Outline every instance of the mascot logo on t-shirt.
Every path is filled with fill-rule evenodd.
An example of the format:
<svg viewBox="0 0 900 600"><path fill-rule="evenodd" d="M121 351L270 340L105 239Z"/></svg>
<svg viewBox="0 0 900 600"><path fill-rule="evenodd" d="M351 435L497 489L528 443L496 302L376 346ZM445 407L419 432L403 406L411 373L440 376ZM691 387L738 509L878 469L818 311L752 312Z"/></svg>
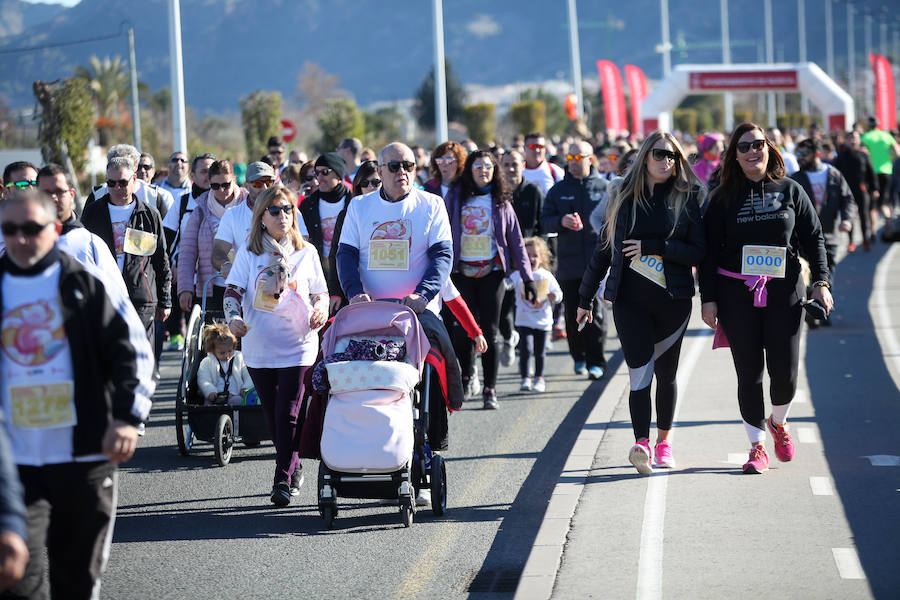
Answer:
<svg viewBox="0 0 900 600"><path fill-rule="evenodd" d="M5 354L16 363L29 367L39 366L51 361L65 346L65 334L61 315L53 309L47 301L41 300L9 310L3 317L3 328L0 337Z"/></svg>
<svg viewBox="0 0 900 600"><path fill-rule="evenodd" d="M462 207L461 214L461 219L463 231L466 235L482 235L488 232L490 216L489 212L483 206L470 206Z"/></svg>
<svg viewBox="0 0 900 600"><path fill-rule="evenodd" d="M407 219L384 222L376 226L370 237L371 240L388 239L411 239L411 221Z"/></svg>
<svg viewBox="0 0 900 600"><path fill-rule="evenodd" d="M333 216L322 219L321 224L321 228L323 239L326 244L330 245L332 241L337 217Z"/></svg>
<svg viewBox="0 0 900 600"><path fill-rule="evenodd" d="M124 253L124 241L128 223L124 220L119 222L113 222L112 225L113 236L115 244L115 249L116 255L120 255Z"/></svg>

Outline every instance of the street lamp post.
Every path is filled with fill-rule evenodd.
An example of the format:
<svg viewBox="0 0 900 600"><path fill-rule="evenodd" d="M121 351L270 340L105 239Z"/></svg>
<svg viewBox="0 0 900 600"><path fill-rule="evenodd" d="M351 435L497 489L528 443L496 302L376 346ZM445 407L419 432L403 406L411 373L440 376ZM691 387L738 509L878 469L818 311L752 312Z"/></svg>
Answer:
<svg viewBox="0 0 900 600"><path fill-rule="evenodd" d="M720 0L720 15L721 27L722 49L722 60L724 64L731 64L730 39L728 8L728 0ZM723 97L724 105L724 128L727 133L733 129L734 123L733 93L726 91Z"/></svg>
<svg viewBox="0 0 900 600"><path fill-rule="evenodd" d="M133 134L133 142L135 147L141 151L142 143L141 123L140 119L138 86L134 41L134 31L133 27L129 27L128 32L129 58L131 94Z"/></svg>
<svg viewBox="0 0 900 600"><path fill-rule="evenodd" d="M872 15L870 9L866 6L864 14L864 72L864 96L867 113L871 115L874 113L874 86L871 80L874 75L869 67L869 58L872 53Z"/></svg>
<svg viewBox="0 0 900 600"><path fill-rule="evenodd" d="M806 20L805 0L797 0L798 24L799 62L803 63L807 62ZM801 111L803 115L809 116L809 102L806 95L801 94Z"/></svg>
<svg viewBox="0 0 900 600"><path fill-rule="evenodd" d="M773 29L772 28L772 9L771 0L764 0L765 26L766 58L766 62L771 65L774 61ZM767 108L769 123L770 127L775 127L777 122L774 91L767 92Z"/></svg>
<svg viewBox="0 0 900 600"><path fill-rule="evenodd" d="M854 9L852 0L847 0L847 13L846 17L847 23L847 41L848 63L848 90L854 102L856 101L855 88L855 81L856 77L855 68L855 47L854 24Z"/></svg>
<svg viewBox="0 0 900 600"><path fill-rule="evenodd" d="M568 14L570 45L571 63L573 78L574 91L576 98L576 119L580 121L583 116L583 101L582 78L580 60L577 13L575 0L568 0Z"/></svg>
<svg viewBox="0 0 900 600"><path fill-rule="evenodd" d="M669 23L668 0L660 0L661 23L662 45L663 76L667 77L671 70L671 45L669 35Z"/></svg>
<svg viewBox="0 0 900 600"><path fill-rule="evenodd" d="M434 60L435 127L436 145L448 140L448 125L446 91L443 23L442 0L433 0L433 33L435 49Z"/></svg>
<svg viewBox="0 0 900 600"><path fill-rule="evenodd" d="M826 44L826 65L827 73L832 79L835 77L834 66L834 41L833 18L833 0L824 0L825 6L825 22Z"/></svg>
<svg viewBox="0 0 900 600"><path fill-rule="evenodd" d="M169 8L170 68L172 96L173 126L173 152L188 153L186 134L184 88L180 10L180 0L169 0L168 4Z"/></svg>

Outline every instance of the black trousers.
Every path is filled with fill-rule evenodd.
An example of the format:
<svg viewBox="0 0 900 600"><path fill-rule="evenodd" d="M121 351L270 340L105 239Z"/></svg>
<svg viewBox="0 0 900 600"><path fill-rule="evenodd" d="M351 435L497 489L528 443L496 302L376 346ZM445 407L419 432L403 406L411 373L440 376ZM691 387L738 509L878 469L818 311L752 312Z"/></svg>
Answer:
<svg viewBox="0 0 900 600"><path fill-rule="evenodd" d="M717 281L718 299L717 304L719 321L730 345L738 381L738 400L742 418L748 424L763 430L766 415L763 394L763 368L767 369L770 379L770 397L773 405L784 405L791 402L796 390L798 369L802 308L799 300L793 302L782 294L769 293L766 308L753 307L753 294L749 292L743 281L720 276Z"/></svg>
<svg viewBox="0 0 900 600"><path fill-rule="evenodd" d="M564 310L567 338L570 354L575 362L586 362L588 367L596 365L606 369L606 359L604 353L604 349L607 332L606 311L601 302L597 301L593 302L593 322L589 323L579 332L576 319L579 297L578 290L582 279L566 279L558 281L563 293Z"/></svg>
<svg viewBox="0 0 900 600"><path fill-rule="evenodd" d="M515 327L514 323L515 317L515 290L509 289L504 293L501 305L499 327L499 332L504 340L509 340Z"/></svg>
<svg viewBox="0 0 900 600"><path fill-rule="evenodd" d="M544 368L546 349L546 340L551 332L522 326L517 326L516 328L520 335L519 344L519 365L521 378L526 378L529 374L529 362L533 353L535 362L534 373L534 377L542 377Z"/></svg>
<svg viewBox="0 0 900 600"><path fill-rule="evenodd" d="M452 275L453 282L470 309L475 320L479 325L487 341L487 350L482 355L482 364L484 375L484 388L492 388L496 386L499 358L496 347L496 340L500 316L500 310L505 289L503 272L498 270L480 278L472 278L457 274ZM472 376L474 368L474 344L460 327L451 331L452 340L461 368L463 379L467 381Z"/></svg>
<svg viewBox="0 0 900 600"><path fill-rule="evenodd" d="M30 556L23 579L11 589L0 595L4 599L43 599L47 598L86 599L99 596L100 579L108 561L115 517L117 498L117 470L113 463L103 461L86 463L63 463L39 467L19 466L19 475L24 487L27 512L27 544Z"/></svg>

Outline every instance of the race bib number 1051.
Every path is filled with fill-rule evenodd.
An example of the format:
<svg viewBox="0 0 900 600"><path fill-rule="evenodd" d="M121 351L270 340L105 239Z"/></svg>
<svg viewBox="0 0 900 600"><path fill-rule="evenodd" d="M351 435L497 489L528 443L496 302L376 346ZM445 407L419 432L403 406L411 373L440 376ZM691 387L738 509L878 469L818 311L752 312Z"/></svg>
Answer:
<svg viewBox="0 0 900 600"><path fill-rule="evenodd" d="M369 241L368 270L401 270L405 271L409 270L409 240L403 239L378 239Z"/></svg>

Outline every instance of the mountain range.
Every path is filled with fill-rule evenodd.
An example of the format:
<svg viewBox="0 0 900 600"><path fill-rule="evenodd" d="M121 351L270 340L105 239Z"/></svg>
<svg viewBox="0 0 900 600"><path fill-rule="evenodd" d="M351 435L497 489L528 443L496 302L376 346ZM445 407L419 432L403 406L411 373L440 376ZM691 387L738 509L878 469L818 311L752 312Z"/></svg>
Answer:
<svg viewBox="0 0 900 600"><path fill-rule="evenodd" d="M339 87L350 92L360 105L411 98L433 65L431 0L181 0L185 102L197 112L237 110L239 99L257 89L278 90L289 100L296 98L297 73L307 60L340 77ZM126 35L69 45L72 41L113 36L133 24L139 77L154 90L169 85L168 1L164 0L84 0L70 8L11 0L0 1L0 95L10 107L32 106L31 81L69 77L76 65L86 65L91 55L128 57ZM461 83L487 85L569 78L570 68L566 0L443 0L445 51ZM661 77L659 0L608 1L578 0L581 67L585 77L596 77L595 60L604 58L641 67L651 80ZM719 0L670 1L670 30L673 64L718 62L721 58ZM764 39L762 1L729 4L733 62L757 62ZM774 0L775 59L796 60L798 54L796 1ZM822 2L806 2L808 59L825 64ZM837 69L846 69L843 20L835 18Z"/></svg>

